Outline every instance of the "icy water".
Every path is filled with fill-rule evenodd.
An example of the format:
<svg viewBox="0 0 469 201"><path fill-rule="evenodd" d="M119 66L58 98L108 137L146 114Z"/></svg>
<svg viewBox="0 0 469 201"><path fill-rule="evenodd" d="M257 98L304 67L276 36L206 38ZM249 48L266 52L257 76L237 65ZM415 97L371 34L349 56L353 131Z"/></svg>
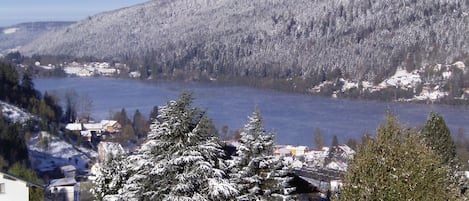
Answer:
<svg viewBox="0 0 469 201"><path fill-rule="evenodd" d="M462 128L469 133L469 108L465 107L393 103L337 99L288 93L268 90L231 86L222 86L210 84L163 82L148 82L133 80L126 80L107 78L63 78L59 79L35 79L35 86L42 92L46 91L60 95L73 88L78 94L87 96L92 99L94 108L92 116L98 120L109 118L111 113L125 108L130 119L137 108L146 116L155 105L164 105L167 101L176 99L182 90L193 92L195 99L194 105L202 109L206 109L209 117L214 121L216 126L220 128L225 125L231 130L242 128L257 105L264 118L266 130L276 132L276 141L280 144L287 144L312 146L313 133L316 127L322 129L329 143L333 135L337 135L340 142L344 142L349 138L359 139L365 133L375 134L379 124L385 121L385 111L389 109L398 115L401 123L418 128L423 125L429 113L433 111L442 114L453 133Z"/></svg>

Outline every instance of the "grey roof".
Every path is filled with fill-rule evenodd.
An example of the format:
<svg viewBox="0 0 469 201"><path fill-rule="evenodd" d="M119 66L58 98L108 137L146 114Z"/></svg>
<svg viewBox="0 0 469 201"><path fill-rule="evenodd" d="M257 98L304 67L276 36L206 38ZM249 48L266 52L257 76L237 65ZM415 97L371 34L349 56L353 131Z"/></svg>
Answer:
<svg viewBox="0 0 469 201"><path fill-rule="evenodd" d="M50 181L49 187L60 186L72 186L76 184L78 182L74 179L76 178L63 178L59 179L55 179Z"/></svg>

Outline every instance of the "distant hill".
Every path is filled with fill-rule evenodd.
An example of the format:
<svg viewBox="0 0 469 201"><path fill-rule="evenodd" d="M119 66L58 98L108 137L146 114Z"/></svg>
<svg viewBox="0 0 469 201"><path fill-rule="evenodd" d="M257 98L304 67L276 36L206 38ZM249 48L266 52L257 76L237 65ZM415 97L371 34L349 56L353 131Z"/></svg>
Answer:
<svg viewBox="0 0 469 201"><path fill-rule="evenodd" d="M396 1L354 0L212 0L154 0L146 3L96 15L46 35L20 49L25 55L42 54L84 56L93 56L99 59L110 59L130 63L132 67L141 67L142 72L157 76L177 77L190 75L194 77L203 76L211 78L230 77L281 79L299 78L309 83L315 83L327 79L332 80L340 75L353 80L366 80L378 82L393 74L398 66L411 70L421 66L437 63L450 63L458 60L469 61L469 1L465 0Z"/></svg>
<svg viewBox="0 0 469 201"><path fill-rule="evenodd" d="M31 22L29 23L23 23L7 27L0 27L0 53L4 54L11 50L17 49L29 43L48 32L57 30L64 27L68 26L74 22Z"/></svg>

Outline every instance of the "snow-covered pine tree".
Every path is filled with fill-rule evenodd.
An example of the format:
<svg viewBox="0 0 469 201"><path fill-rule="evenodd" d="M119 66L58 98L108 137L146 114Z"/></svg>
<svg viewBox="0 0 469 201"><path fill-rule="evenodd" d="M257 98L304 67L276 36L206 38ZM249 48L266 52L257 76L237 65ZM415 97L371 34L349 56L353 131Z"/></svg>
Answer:
<svg viewBox="0 0 469 201"><path fill-rule="evenodd" d="M273 155L274 147L274 135L266 133L261 115L257 107L255 111L249 118L249 123L246 124L240 135L239 144L236 154L233 158L231 170L231 180L237 184L239 192L238 200L289 200L293 199L288 193L294 189L288 187L288 182L291 178L287 177L288 169L283 166L281 159Z"/></svg>
<svg viewBox="0 0 469 201"><path fill-rule="evenodd" d="M191 94L183 93L177 101L169 101L166 106L162 107L157 118L151 126L147 141L142 146L136 155L130 157L132 175L119 193L122 200L196 200L200 201L209 200L234 200L237 194L237 190L227 177L224 171L226 167L222 158L223 152L217 137L211 132L213 127L211 121L206 117L204 112L191 106L193 100Z"/></svg>
<svg viewBox="0 0 469 201"><path fill-rule="evenodd" d="M97 167L95 178L92 182L93 183L93 187L91 191L97 200L106 200L106 196L118 194L118 189L122 188L128 177L128 173L126 170L127 165L126 163L127 161L125 157L121 155L111 156L104 162L93 167Z"/></svg>

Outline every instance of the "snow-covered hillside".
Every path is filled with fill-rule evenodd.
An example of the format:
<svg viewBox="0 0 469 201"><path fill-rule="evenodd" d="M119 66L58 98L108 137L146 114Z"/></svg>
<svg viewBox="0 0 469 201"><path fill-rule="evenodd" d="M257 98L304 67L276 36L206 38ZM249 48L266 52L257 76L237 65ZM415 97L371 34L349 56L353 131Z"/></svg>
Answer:
<svg viewBox="0 0 469 201"><path fill-rule="evenodd" d="M24 23L2 28L0 26L0 52L5 54L11 51L17 50L19 48L30 43L30 42L47 33L53 31L63 28L71 24L73 22L32 22L28 23Z"/></svg>
<svg viewBox="0 0 469 201"><path fill-rule="evenodd" d="M33 118L33 115L24 111L21 109L15 106L9 104L2 101L0 101L0 106L3 116L8 119L12 122L18 122L22 123L28 120L29 119Z"/></svg>
<svg viewBox="0 0 469 201"><path fill-rule="evenodd" d="M160 73L199 73L208 73L212 78L219 75L236 76L282 78L298 77L303 78L314 78L322 72L328 74L338 68L347 79L373 81L376 77L390 76L398 65L419 65L427 63L445 63L467 54L469 43L465 38L469 33L469 16L464 14L469 9L469 4L461 1L446 1L444 5L437 1L379 1L357 0L353 1L335 0L235 0L155 0L134 6L92 16L68 27L46 35L19 50L26 55L41 54L84 56L90 56L100 59L132 59L144 66L157 66Z"/></svg>
<svg viewBox="0 0 469 201"><path fill-rule="evenodd" d="M76 147L69 143L68 143L56 136L51 135L46 132L41 132L34 135L27 143L29 153L29 157L33 168L41 172L51 171L59 167L66 165L72 165L76 167L80 172L84 173L88 172L88 163L92 161L92 159L97 157L97 152L88 149Z"/></svg>

